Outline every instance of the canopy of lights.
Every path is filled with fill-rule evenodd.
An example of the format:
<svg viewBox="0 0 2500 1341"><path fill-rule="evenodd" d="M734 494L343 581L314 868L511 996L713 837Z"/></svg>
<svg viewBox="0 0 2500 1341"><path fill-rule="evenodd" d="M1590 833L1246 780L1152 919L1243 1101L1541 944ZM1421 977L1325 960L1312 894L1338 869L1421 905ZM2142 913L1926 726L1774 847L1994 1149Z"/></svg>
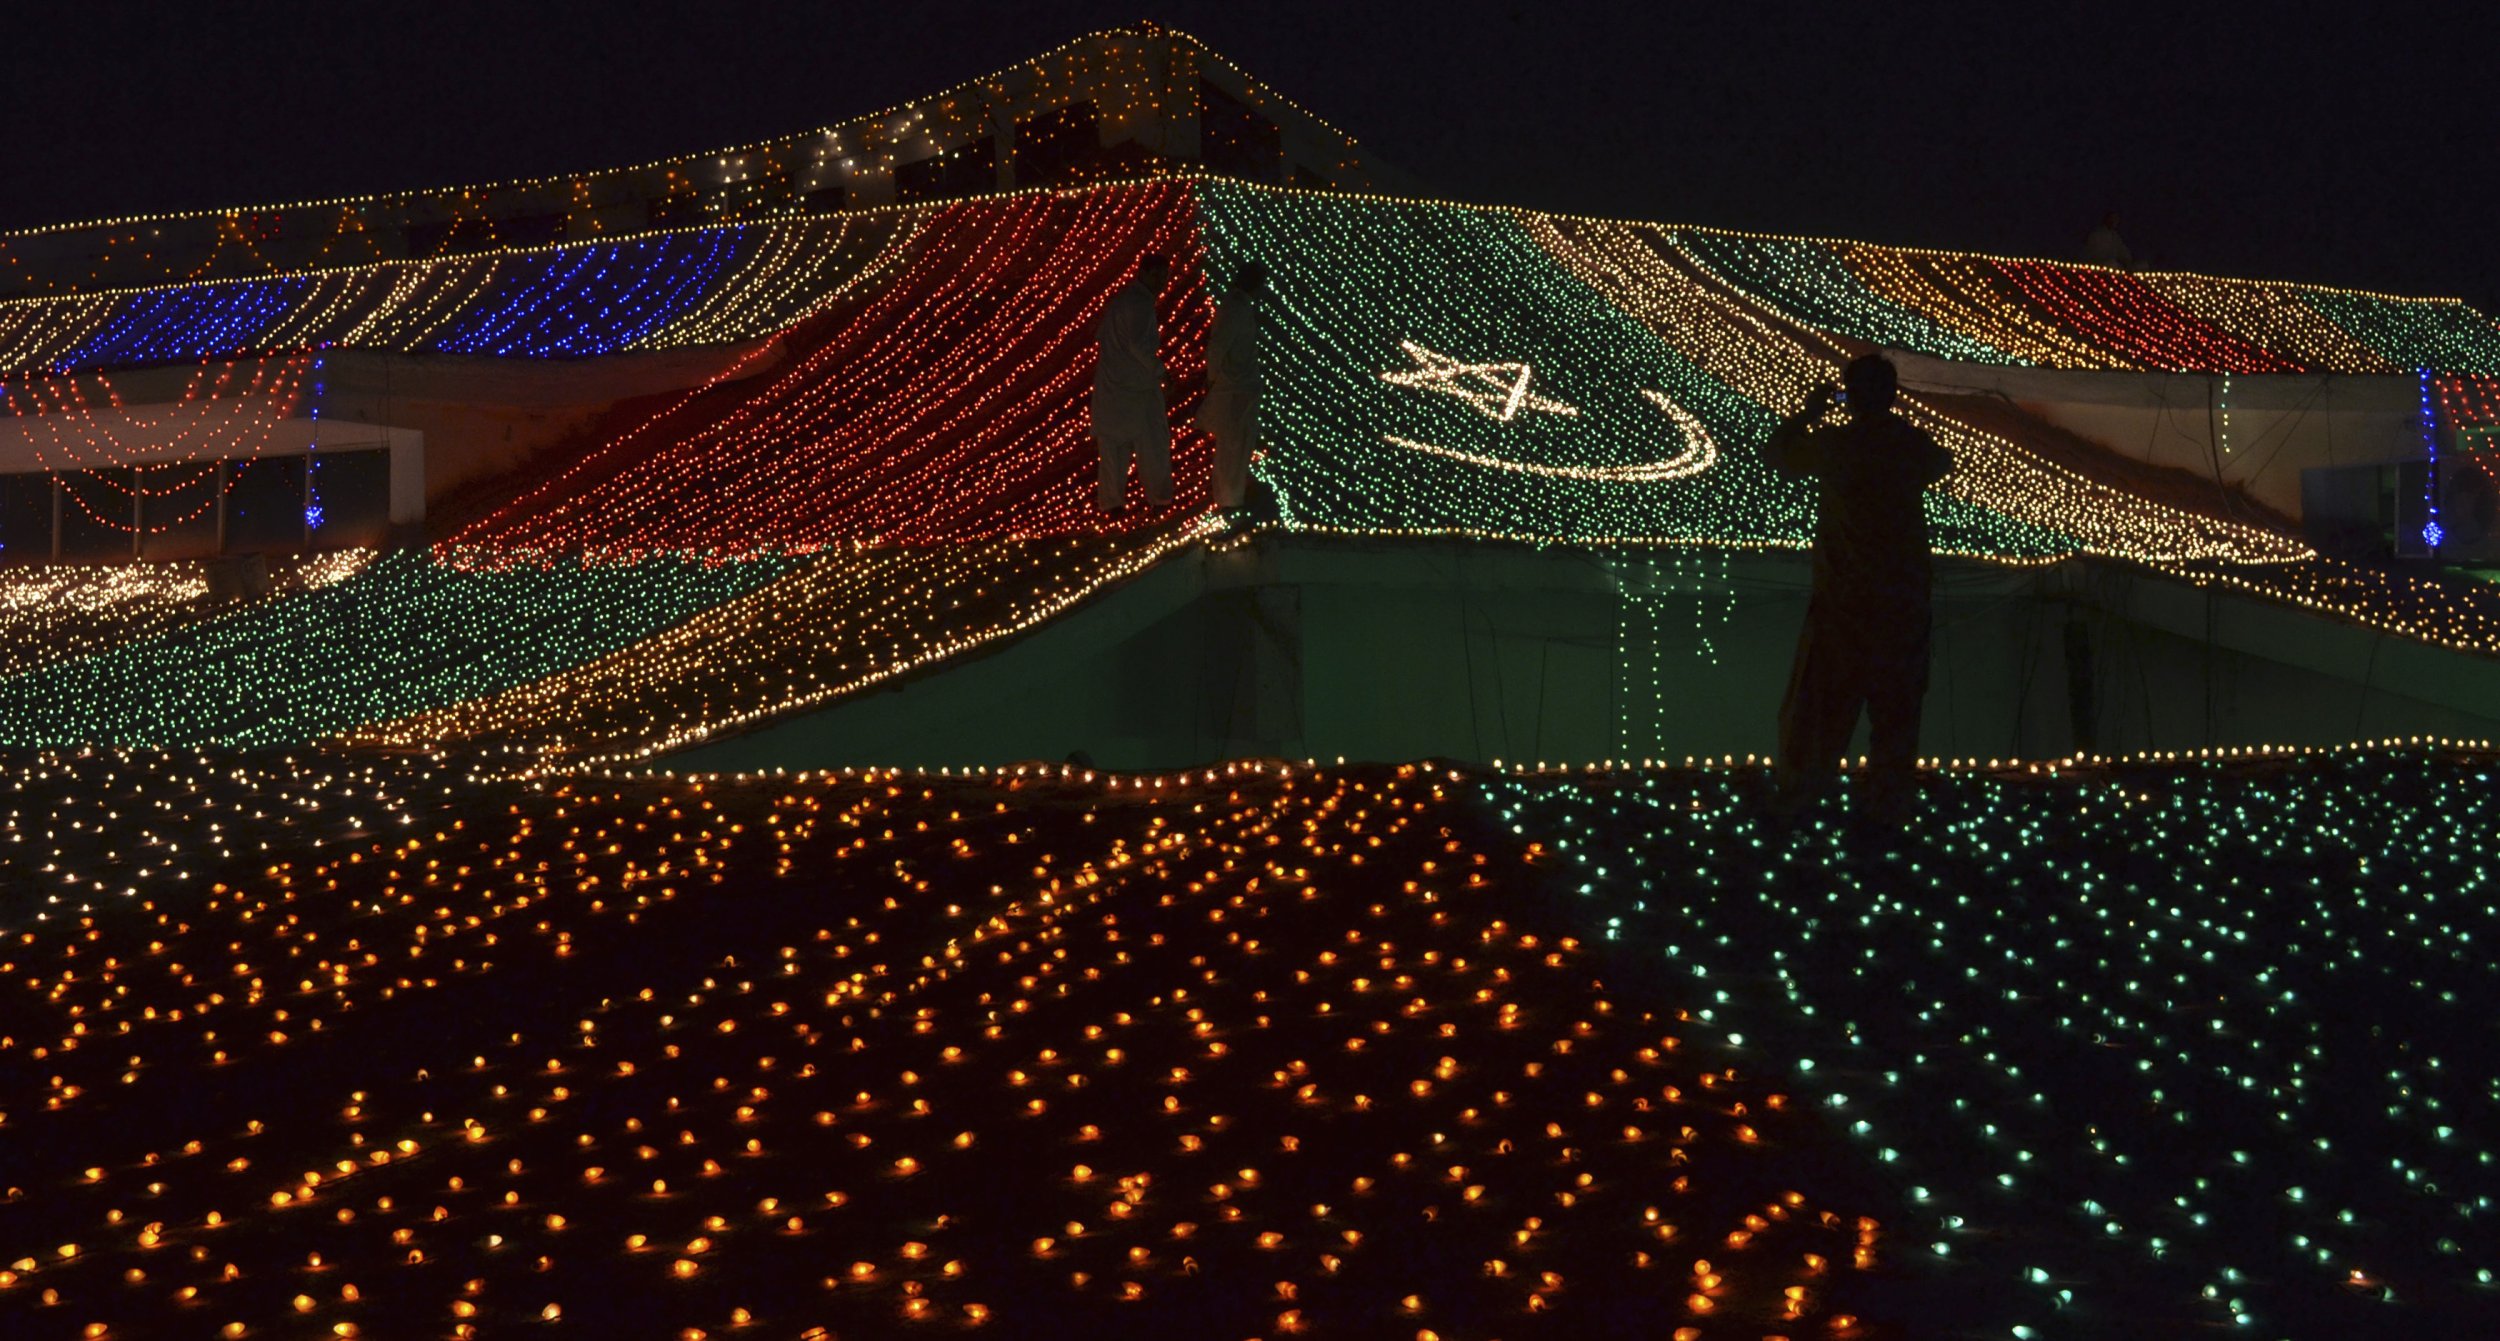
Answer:
<svg viewBox="0 0 2500 1341"><path fill-rule="evenodd" d="M422 749L490 736L531 755L627 759L786 712L1025 629L1203 530L1210 446L1194 425L1214 304L1248 262L1267 272L1260 477L1275 493L1283 532L1609 547L1802 548L1812 533L1811 491L1767 469L1757 448L1808 387L1869 344L1977 363L2110 371L2423 373L2427 414L2479 425L2499 398L2500 325L2455 302L1618 222L1211 181L1122 185L656 232L637 238L0 303L0 388L90 526L112 525L151 484L100 486L131 366L191 363L185 451L246 466L274 416L320 412L308 350L548 361L709 344L753 352L476 514L423 555L331 560L363 571L336 589L285 582L204 624L141 616L176 573L104 580L43 566L0 570L0 612L14 649L0 671L0 739L22 744L299 745L344 735ZM2450 647L2486 651L2499 610L2482 587L2408 583L2316 555L2296 536L2227 508L2144 495L1913 393L1902 409L1955 453L1956 469L1927 499L1938 551L2016 566L2079 556L2146 565ZM1148 253L1176 261L1160 310L1178 500L1161 514L1097 514L1086 400L1101 308ZM884 616L997 561L1041 586L894 626ZM43 594L97 582L130 588L64 603ZM675 706L633 716L632 696L666 686ZM804 608L819 637L795 638L787 611ZM614 686L603 700L572 691L586 676Z"/></svg>

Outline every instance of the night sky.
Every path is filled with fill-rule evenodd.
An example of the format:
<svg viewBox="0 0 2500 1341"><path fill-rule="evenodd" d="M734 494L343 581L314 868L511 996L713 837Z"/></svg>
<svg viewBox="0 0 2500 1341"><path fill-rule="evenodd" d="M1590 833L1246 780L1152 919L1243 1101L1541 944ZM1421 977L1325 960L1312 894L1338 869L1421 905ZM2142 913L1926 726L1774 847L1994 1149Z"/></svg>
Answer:
<svg viewBox="0 0 2500 1341"><path fill-rule="evenodd" d="M246 5L61 5L16 15L0 39L0 116L10 131L0 183L0 227L465 183L610 167L792 133L930 93L1027 58L1087 30L1148 17L1192 33L1445 195L1601 214L2062 258L2109 208L2140 259L2166 267L2458 296L2500 311L2493 171L2500 168L2500 9L2487 4L2403 7L2034 4L1952 7L1502 3L1275 5L1190 1L984 5L536 0L505 4L257 1Z"/></svg>

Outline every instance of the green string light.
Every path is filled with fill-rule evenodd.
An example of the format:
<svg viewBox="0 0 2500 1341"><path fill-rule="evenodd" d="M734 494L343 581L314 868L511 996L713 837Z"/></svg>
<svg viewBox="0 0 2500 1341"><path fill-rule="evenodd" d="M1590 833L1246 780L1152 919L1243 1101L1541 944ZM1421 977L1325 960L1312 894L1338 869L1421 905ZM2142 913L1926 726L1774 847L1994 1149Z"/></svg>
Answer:
<svg viewBox="0 0 2500 1341"><path fill-rule="evenodd" d="M1812 535L1811 488L1777 476L1758 455L1778 416L1728 387L1558 265L1507 212L1260 192L1208 182L1199 191L1218 275L1253 257L1267 266L1271 293L1261 351L1268 391L1261 409L1262 477L1279 491L1289 523L1310 529L1496 536L1575 541L1633 540L1802 547ZM2072 553L2076 541L1933 492L1927 506L1939 549L2011 557ZM1709 467L1675 479L1623 477L1695 449L1694 434L1665 404L1689 417L1716 455Z"/></svg>
<svg viewBox="0 0 2500 1341"><path fill-rule="evenodd" d="M1736 236L1696 230L1678 230L1671 239L1720 278L1814 326L1876 345L1939 358L1984 364L2025 366L2029 360L2011 356L1975 337L1877 294L1825 245L1796 239Z"/></svg>
<svg viewBox="0 0 2500 1341"><path fill-rule="evenodd" d="M2335 291L2303 291L2301 299L2352 334L2399 369L2434 368L2447 372L2480 375L2500 374L2500 327L2476 310L2459 303L2400 302Z"/></svg>
<svg viewBox="0 0 2500 1341"><path fill-rule="evenodd" d="M1549 841L1606 942L1708 992L1701 1020L1794 1065L1798 1083L1906 1180L1920 1219L1904 1231L1958 1261L2084 1300L2102 1319L2191 1316L2238 1293L2265 1300L2260 1318L2242 1299L2208 1320L2357 1317L2341 1334L2368 1334L2390 1288L2463 1309L2500 1256L2500 1176L2470 1117L2500 1100L2489 1033L2474 1021L2500 982L2483 944L2500 931L2500 890L2482 840L2495 811L2488 759L2414 750L2345 752L2251 763L2187 761L2008 776L1931 773L1916 828L1873 836L1819 814L1791 833L1769 831L1741 771L1576 780L1529 776L1488 781L1482 795L1506 829Z"/></svg>
<svg viewBox="0 0 2500 1341"><path fill-rule="evenodd" d="M714 565L674 558L622 564L462 569L438 563L420 550L384 553L353 576L329 586L275 599L81 659L48 665L0 682L0 743L38 746L80 744L271 746L302 743L343 729L493 693L624 648L705 609L765 584L796 566L782 557Z"/></svg>

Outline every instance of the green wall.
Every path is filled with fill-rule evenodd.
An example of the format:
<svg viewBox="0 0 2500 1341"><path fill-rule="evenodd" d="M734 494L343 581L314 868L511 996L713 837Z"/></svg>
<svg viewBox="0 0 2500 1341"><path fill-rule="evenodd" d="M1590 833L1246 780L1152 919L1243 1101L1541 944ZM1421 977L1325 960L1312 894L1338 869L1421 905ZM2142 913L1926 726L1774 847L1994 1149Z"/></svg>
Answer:
<svg viewBox="0 0 2500 1341"><path fill-rule="evenodd" d="M831 707L670 756L661 766L701 771L858 765L963 766L1085 756L1101 767L1156 770L1247 757L1580 762L1768 753L1805 598L1806 559L1793 551L1597 550L1462 542L1271 536L1223 555L1191 550L1026 637ZM2099 560L2026 567L1940 560L1934 658L1921 752L1940 757L2047 758L2073 751L2065 625L2078 619L2090 636L2101 752L2264 744L2327 744L2392 735L2500 738L2500 661L2450 652Z"/></svg>

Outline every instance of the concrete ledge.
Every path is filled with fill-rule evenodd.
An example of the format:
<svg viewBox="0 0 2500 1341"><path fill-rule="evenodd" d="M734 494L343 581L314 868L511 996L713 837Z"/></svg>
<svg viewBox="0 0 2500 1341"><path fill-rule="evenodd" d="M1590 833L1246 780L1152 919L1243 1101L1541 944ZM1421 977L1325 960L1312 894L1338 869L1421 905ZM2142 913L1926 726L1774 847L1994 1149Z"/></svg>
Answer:
<svg viewBox="0 0 2500 1341"><path fill-rule="evenodd" d="M1602 550L1439 540L1271 535L1226 555L1191 549L1033 633L841 703L674 755L658 766L698 771L881 765L964 766L1084 756L1104 768L1169 769L1247 757L1587 762L1769 753L1810 576L1804 554L1678 549ZM2413 643L2287 607L2100 560L2033 568L1941 559L1922 752L1936 757L2049 758L2076 751L2088 716L2092 747L2103 753L2261 744L2328 744L2393 734L2500 739L2500 661ZM2088 679L2091 711L2079 713L2077 687Z"/></svg>

